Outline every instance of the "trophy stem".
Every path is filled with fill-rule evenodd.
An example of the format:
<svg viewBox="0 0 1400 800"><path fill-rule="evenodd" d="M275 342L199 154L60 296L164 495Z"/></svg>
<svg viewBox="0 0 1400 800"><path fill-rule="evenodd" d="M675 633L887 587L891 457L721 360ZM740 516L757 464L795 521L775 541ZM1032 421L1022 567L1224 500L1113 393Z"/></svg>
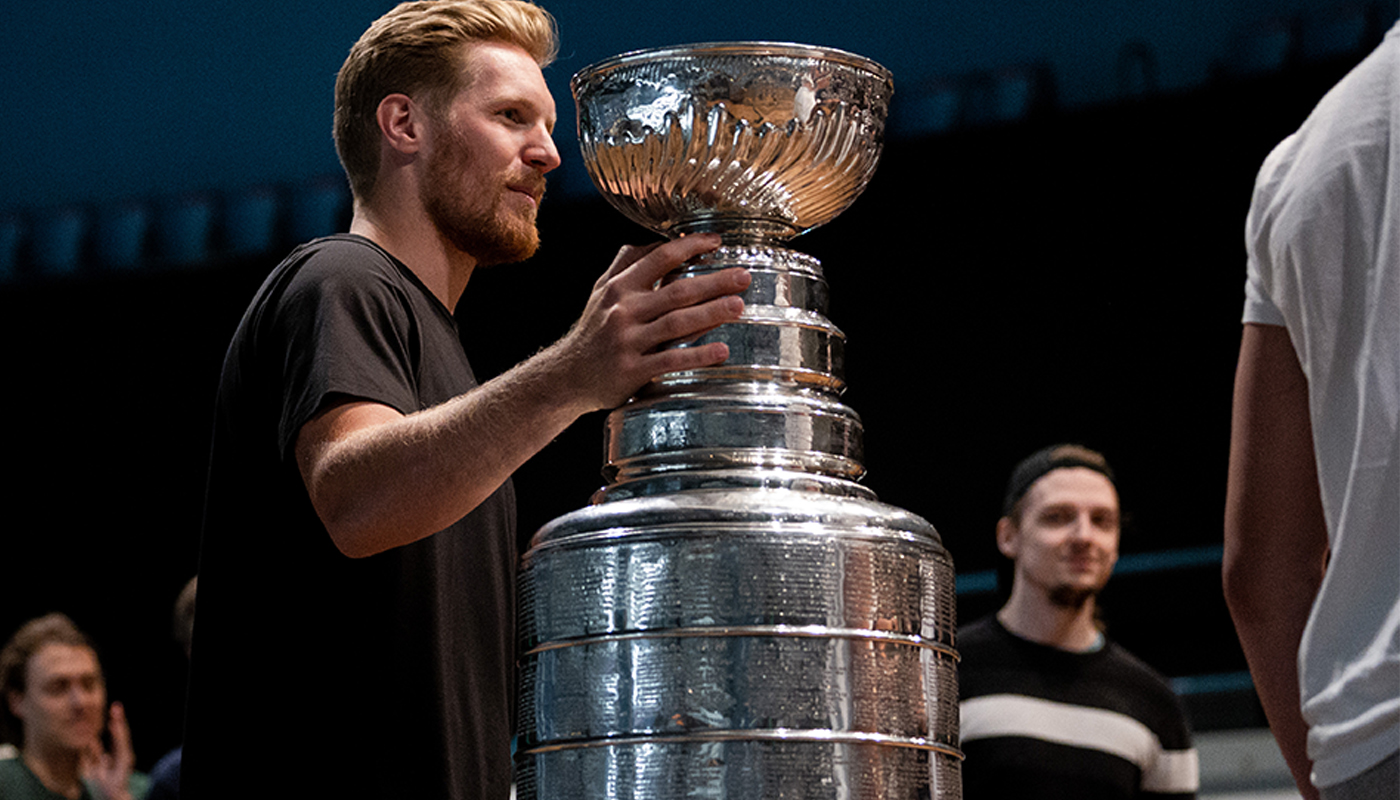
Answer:
<svg viewBox="0 0 1400 800"><path fill-rule="evenodd" d="M671 238L700 233L717 233L721 235L723 243L727 245L778 246L782 242L802 232L792 225L778 220L749 218L733 216L706 216L677 222L667 233Z"/></svg>
<svg viewBox="0 0 1400 800"><path fill-rule="evenodd" d="M843 372L845 335L826 317L828 290L819 260L799 252L771 245L724 245L683 265L663 279L669 283L737 266L750 270L751 282L743 297L746 309L741 317L679 348L722 341L731 353L724 364L661 375L630 401L609 415L606 425L607 449L603 473L610 483L595 495L595 502L650 493L683 484L677 473L703 472L705 486L730 485L717 471L734 469L736 485L752 485L751 470L766 469L820 476L819 480L800 482L809 489L847 495L872 493L843 485L863 477L863 431L859 415L838 400L845 387Z"/></svg>

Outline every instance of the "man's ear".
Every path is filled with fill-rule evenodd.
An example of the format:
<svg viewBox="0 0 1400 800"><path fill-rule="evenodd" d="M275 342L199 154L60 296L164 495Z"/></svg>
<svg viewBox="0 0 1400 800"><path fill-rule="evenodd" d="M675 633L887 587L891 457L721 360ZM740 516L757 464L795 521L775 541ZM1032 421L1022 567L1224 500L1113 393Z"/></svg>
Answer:
<svg viewBox="0 0 1400 800"><path fill-rule="evenodd" d="M5 693L5 700L11 714L17 718L23 719L19 709L23 696L20 692L13 690L7 690Z"/></svg>
<svg viewBox="0 0 1400 800"><path fill-rule="evenodd" d="M416 154L423 145L426 130L426 117L423 107L416 103L409 96L396 92L383 98L377 108L377 122L386 145L395 150L406 155Z"/></svg>
<svg viewBox="0 0 1400 800"><path fill-rule="evenodd" d="M1003 517L998 520L996 531L996 540L999 551L1005 556L1013 560L1017 557L1019 549L1019 532L1015 523L1010 517Z"/></svg>

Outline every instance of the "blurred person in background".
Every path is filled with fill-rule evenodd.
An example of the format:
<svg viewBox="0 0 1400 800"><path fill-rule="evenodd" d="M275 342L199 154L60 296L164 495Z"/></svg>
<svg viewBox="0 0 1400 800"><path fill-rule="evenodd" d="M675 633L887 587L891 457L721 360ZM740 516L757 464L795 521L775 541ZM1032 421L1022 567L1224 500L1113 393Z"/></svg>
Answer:
<svg viewBox="0 0 1400 800"><path fill-rule="evenodd" d="M197 576L187 582L177 597L172 616L172 633L175 640L180 646L187 659L190 654L196 602L197 580ZM179 775L183 747L176 747L157 762L150 774L151 782L148 800L176 800L179 796Z"/></svg>
<svg viewBox="0 0 1400 800"><path fill-rule="evenodd" d="M18 743L18 757L0 760L0 800L143 800L149 779L135 771L131 737L121 703L108 704L104 675L93 642L66 616L55 613L29 621L19 628L0 651L0 728L7 740Z"/></svg>
<svg viewBox="0 0 1400 800"><path fill-rule="evenodd" d="M972 800L1022 798L1090 800L1116 798L1193 798L1199 786L1198 759L1181 703L1161 675L1106 637L1099 623L1097 599L1117 562L1121 519L1114 474L1102 453L1067 443L1039 450L1018 464L1010 478L996 532L997 549L1013 563L1010 598L996 614L962 627L958 635L964 794Z"/></svg>

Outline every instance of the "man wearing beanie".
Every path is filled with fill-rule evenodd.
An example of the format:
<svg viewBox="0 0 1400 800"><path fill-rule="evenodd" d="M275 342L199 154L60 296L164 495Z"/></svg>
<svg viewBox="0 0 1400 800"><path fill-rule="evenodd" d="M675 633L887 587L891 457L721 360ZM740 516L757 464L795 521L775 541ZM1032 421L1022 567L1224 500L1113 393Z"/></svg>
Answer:
<svg viewBox="0 0 1400 800"><path fill-rule="evenodd" d="M1105 637L1097 621L1096 596L1105 585L1117 560L1120 525L1119 501L1112 471L1103 455L1078 445L1057 445L1041 450L1021 462L1012 473L996 533L998 549L1013 562L1014 574L1009 601L995 614L966 626L959 633L964 795L972 800L1033 797L1049 800L1068 798L1194 797L1198 786L1198 763L1181 705L1166 682L1148 666Z"/></svg>

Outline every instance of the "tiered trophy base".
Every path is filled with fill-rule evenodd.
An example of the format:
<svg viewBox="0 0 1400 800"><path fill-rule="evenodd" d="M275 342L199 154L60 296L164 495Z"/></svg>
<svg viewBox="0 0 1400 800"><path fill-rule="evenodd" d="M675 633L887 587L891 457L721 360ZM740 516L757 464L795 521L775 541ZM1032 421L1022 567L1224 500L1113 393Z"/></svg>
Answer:
<svg viewBox="0 0 1400 800"><path fill-rule="evenodd" d="M537 533L523 561L520 582L521 701L516 744L517 792L521 800L666 800L684 798L798 798L812 800L960 800L953 564L932 525L916 515L881 502L857 480L864 475L861 419L839 400L844 335L825 318L827 287L815 258L770 246L728 245L680 269L669 281L737 264L754 274L743 318L699 340L727 342L731 356L723 366L663 376L608 417L605 485L589 507L558 518Z"/></svg>
<svg viewBox="0 0 1400 800"><path fill-rule="evenodd" d="M516 742L518 797L540 800L702 798L800 798L807 800L912 800L958 797L956 652L952 563L926 521L872 500L790 489L699 489L602 503L559 518L539 532L526 559L521 585L522 681L521 733ZM950 791L929 793L937 783Z"/></svg>

